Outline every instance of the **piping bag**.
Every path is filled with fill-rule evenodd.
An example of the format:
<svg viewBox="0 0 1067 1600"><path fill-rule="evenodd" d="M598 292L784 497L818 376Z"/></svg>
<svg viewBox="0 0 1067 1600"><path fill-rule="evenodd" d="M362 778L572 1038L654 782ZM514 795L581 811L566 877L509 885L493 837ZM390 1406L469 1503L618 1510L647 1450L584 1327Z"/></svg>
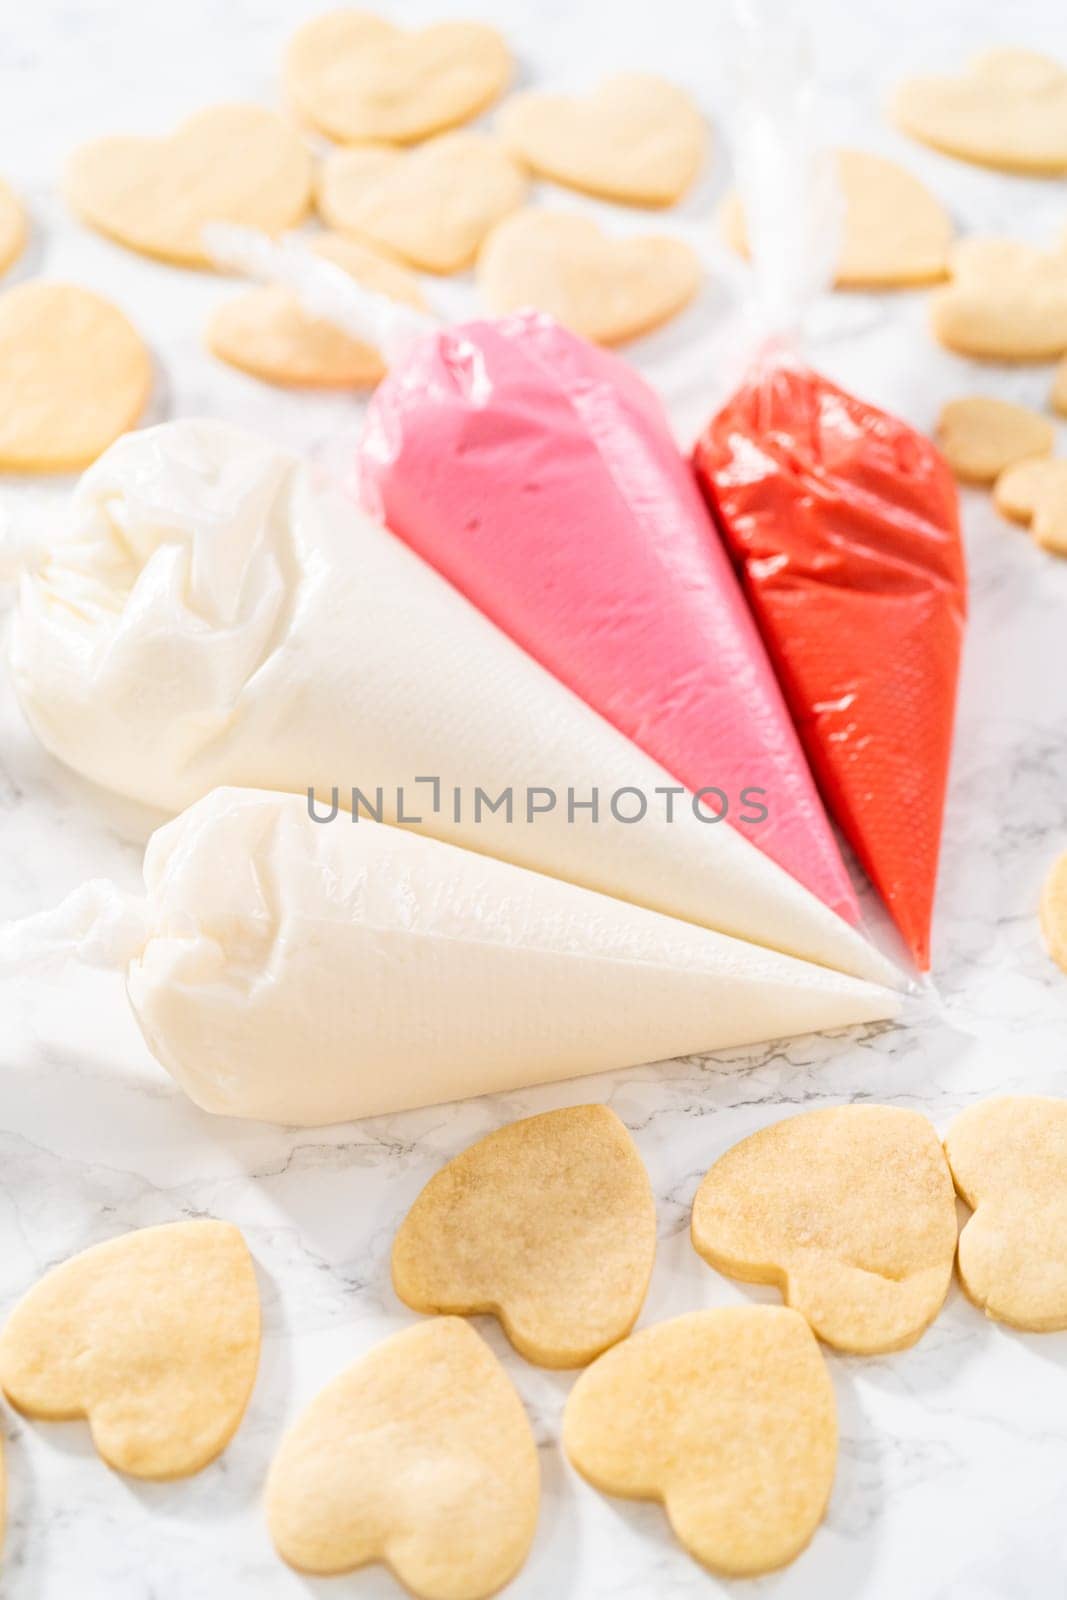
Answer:
<svg viewBox="0 0 1067 1600"><path fill-rule="evenodd" d="M798 353L800 330L820 291L829 285L836 248L827 161L814 152L812 128L815 88L799 28L765 0L735 4L741 93L734 140L764 326L774 330L734 393L700 435L692 460L741 579L824 799L880 895L921 971L929 969L931 923L966 610L966 577L954 478L933 443L908 425L855 398L810 369Z"/></svg>
<svg viewBox="0 0 1067 1600"><path fill-rule="evenodd" d="M316 795L320 807L414 828L448 842L864 978L901 981L880 952L727 824L707 817L679 785L514 644L431 567L310 466L255 434L214 421L186 420L135 432L117 441L79 481L59 536L21 579L8 651L15 689L26 717L46 748L77 772L112 791L173 816L213 789L230 785Z"/></svg>
<svg viewBox="0 0 1067 1600"><path fill-rule="evenodd" d="M124 972L129 1002L150 1051L198 1105L211 1112L308 1126L352 1119L651 1061L895 1017L903 1002L898 993L408 831L368 821L315 822L302 796L226 788L215 790L151 836L144 861L145 895L126 895L104 879L85 884L57 908L0 929L0 979L71 959Z"/></svg>
<svg viewBox="0 0 1067 1600"><path fill-rule="evenodd" d="M763 646L691 475L653 391L624 363L535 312L439 328L356 287L343 273L317 282L296 243L273 249L233 229L215 228L208 243L220 263L291 283L309 311L385 348L390 371L371 401L359 452L357 481L363 504L536 660L713 810L848 921L860 921L855 896Z"/></svg>

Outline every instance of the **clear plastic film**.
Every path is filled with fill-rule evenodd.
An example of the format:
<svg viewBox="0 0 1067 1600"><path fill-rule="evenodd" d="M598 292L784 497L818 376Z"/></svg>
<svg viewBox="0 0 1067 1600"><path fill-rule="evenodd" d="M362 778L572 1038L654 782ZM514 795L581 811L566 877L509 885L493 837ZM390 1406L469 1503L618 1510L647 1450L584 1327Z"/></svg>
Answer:
<svg viewBox="0 0 1067 1600"><path fill-rule="evenodd" d="M147 901L120 889L109 880L93 879L80 886L56 906L0 927L0 980L26 975L70 961L97 968L124 972L145 946L149 930Z"/></svg>
<svg viewBox="0 0 1067 1600"><path fill-rule="evenodd" d="M314 255L296 234L275 240L254 229L236 224L214 223L203 228L203 244L218 267L292 289L307 315L330 322L344 333L379 350L388 366L402 358L414 341L437 328L436 319L412 307L365 288L335 264Z"/></svg>

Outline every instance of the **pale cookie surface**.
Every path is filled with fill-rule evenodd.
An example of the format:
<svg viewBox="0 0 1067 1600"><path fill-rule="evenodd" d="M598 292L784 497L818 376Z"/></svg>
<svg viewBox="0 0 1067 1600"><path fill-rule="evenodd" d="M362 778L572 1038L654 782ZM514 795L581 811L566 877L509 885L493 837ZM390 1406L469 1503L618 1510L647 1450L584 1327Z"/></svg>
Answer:
<svg viewBox="0 0 1067 1600"><path fill-rule="evenodd" d="M499 141L480 133L456 132L435 138L411 153L374 146L337 152L328 157L320 174L317 205L327 224L424 270L443 274L458 271L470 265L491 227L523 203L527 188L525 177Z"/></svg>
<svg viewBox="0 0 1067 1600"><path fill-rule="evenodd" d="M948 347L976 358L1013 361L1048 361L1067 351L1067 242L1057 250L1043 251L1022 243L1000 239L964 239L950 255L951 282L931 296L932 325L937 338Z"/></svg>
<svg viewBox="0 0 1067 1600"><path fill-rule="evenodd" d="M686 93L668 82L652 75L629 73L608 78L586 97L530 92L515 95L502 107L495 128L506 144L538 174L575 188L611 199L649 205L668 205L677 201L695 179L703 159L707 132L701 114Z"/></svg>
<svg viewBox="0 0 1067 1600"><path fill-rule="evenodd" d="M301 116L326 135L341 142L412 142L471 119L498 97L510 79L512 67L506 43L494 29L481 23L444 22L410 33L372 14L346 8L321 16L302 27L291 41L284 64L287 95Z"/></svg>
<svg viewBox="0 0 1067 1600"><path fill-rule="evenodd" d="M956 1188L973 1213L960 1233L958 1263L961 1282L969 1298L991 1318L1031 1332L1067 1329L1067 1102L1039 1097L1005 1097L984 1101L963 1112L950 1127L945 1145Z"/></svg>
<svg viewBox="0 0 1067 1600"><path fill-rule="evenodd" d="M208 346L217 357L255 376L279 385L351 388L373 386L385 375L385 364L377 349L347 335L332 323L307 314L295 292L278 285L262 285L248 289L219 308L210 321L206 337ZM417 280L411 273L353 240L326 233L310 242L311 251L336 265L371 290L424 310L425 303Z"/></svg>
<svg viewBox="0 0 1067 1600"><path fill-rule="evenodd" d="M1008 468L997 478L994 488L994 501L999 511L1009 519L1029 525L1033 542L1054 554L1067 555L1067 460L1040 458L1020 462Z"/></svg>
<svg viewBox="0 0 1067 1600"><path fill-rule="evenodd" d="M0 273L6 271L20 255L26 242L27 229L25 213L20 200L7 184L0 178Z"/></svg>
<svg viewBox="0 0 1067 1600"><path fill-rule="evenodd" d="M591 1105L555 1111L519 1121L486 1136L443 1168L422 1191L398 1232L392 1255L393 1282L398 1296L417 1311L497 1314L514 1346L528 1359L551 1368L583 1365L631 1331L647 1291L655 1253L655 1208L648 1177L628 1130L607 1107Z"/></svg>
<svg viewBox="0 0 1067 1600"><path fill-rule="evenodd" d="M489 309L497 315L532 306L546 312L577 333L602 344L617 344L660 325L685 307L700 289L701 267L695 252L684 242L664 236L607 237L590 218L530 208L499 224L486 240L478 260L478 283Z"/></svg>
<svg viewBox="0 0 1067 1600"><path fill-rule="evenodd" d="M138 420L148 400L152 380L150 356L136 331L116 307L90 291L71 285L31 281L0 294L0 469L15 471L70 471L86 466Z"/></svg>
<svg viewBox="0 0 1067 1600"><path fill-rule="evenodd" d="M913 1343L936 1317L949 1288L956 1242L956 1213L951 1180L935 1130L926 1118L907 1109L843 1105L785 1119L741 1141L714 1164L700 1186L693 1206L692 1237L696 1250L718 1270L745 1281L775 1284L824 1342L847 1352L864 1354L901 1349Z"/></svg>
<svg viewBox="0 0 1067 1600"><path fill-rule="evenodd" d="M440 1318L406 1329L384 1341L322 1389L283 1439L268 1478L266 1500L269 1528L280 1555L298 1570L312 1574L341 1574L373 1562L386 1563L405 1586L423 1600L478 1600L495 1592L520 1569L534 1536L539 1506L539 1463L531 1430L517 1393L486 1343L460 1318Z"/></svg>
<svg viewBox="0 0 1067 1600"><path fill-rule="evenodd" d="M979 484L991 484L1008 466L1030 458L1050 455L1054 444L1054 428L1047 419L1023 406L991 397L967 396L949 402L941 409L936 432L937 442L954 474L963 481Z"/></svg>
<svg viewBox="0 0 1067 1600"><path fill-rule="evenodd" d="M1050 398L1052 407L1062 415L1067 416L1067 358L1060 363L1056 372Z"/></svg>
<svg viewBox="0 0 1067 1600"><path fill-rule="evenodd" d="M1025 49L999 48L982 53L958 76L922 76L904 82L897 90L892 107L895 120L904 131L933 146L965 160L1006 170L1042 174L1067 173L1067 70L1057 61Z"/></svg>
<svg viewBox="0 0 1067 1600"><path fill-rule="evenodd" d="M221 1453L241 1422L255 1379L260 1341L259 1299L252 1260L237 1228L218 1221L192 1221L146 1228L93 1247L47 1273L14 1308L0 1336L0 1385L13 1405L31 1417L49 1420L87 1418L98 1453L114 1469L146 1479L172 1479L198 1471Z"/></svg>
<svg viewBox="0 0 1067 1600"><path fill-rule="evenodd" d="M576 1381L564 1413L563 1444L572 1463L594 1486L609 1494L662 1501L676 1536L691 1555L719 1574L742 1577L768 1572L793 1560L807 1545L824 1514L833 1484L837 1450L836 1404L828 1371L808 1326L797 1313L775 1306L733 1306L693 1312L643 1330L603 1355Z"/></svg>
<svg viewBox="0 0 1067 1600"><path fill-rule="evenodd" d="M1043 887L1040 909L1041 928L1049 954L1063 970L1067 973L1067 851L1057 859L1050 871Z"/></svg>
<svg viewBox="0 0 1067 1600"><path fill-rule="evenodd" d="M842 241L835 269L834 283L841 288L901 287L929 283L944 279L954 230L950 217L935 196L917 178L896 163L868 152L841 150L837 155L838 175L845 207ZM725 200L720 217L724 239L737 251L748 255L748 241L743 208L736 192Z"/></svg>
<svg viewBox="0 0 1067 1600"><path fill-rule="evenodd" d="M67 166L66 189L71 206L84 221L131 249L183 265L210 265L200 237L205 224L218 221L254 226L274 235L298 223L307 211L312 194L312 163L300 133L273 112L256 106L235 104L209 108L188 119L173 134L161 137L113 136L98 139L77 149Z"/></svg>

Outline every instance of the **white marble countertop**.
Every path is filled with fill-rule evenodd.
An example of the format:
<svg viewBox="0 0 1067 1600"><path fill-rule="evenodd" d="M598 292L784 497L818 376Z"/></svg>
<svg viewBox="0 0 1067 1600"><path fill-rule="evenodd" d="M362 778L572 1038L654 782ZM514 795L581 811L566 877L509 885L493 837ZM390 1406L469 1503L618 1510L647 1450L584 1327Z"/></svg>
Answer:
<svg viewBox="0 0 1067 1600"><path fill-rule="evenodd" d="M727 1282L699 1263L686 1237L690 1202L703 1170L736 1139L795 1109L859 1098L922 1108L943 1131L957 1108L994 1091L1063 1092L1067 983L1042 952L1035 911L1045 867L1067 843L1067 573L971 492L964 499L973 604L935 934L936 999L920 1001L910 1026L733 1053L312 1133L224 1121L197 1112L147 1055L115 978L78 973L0 986L0 1314L48 1267L85 1246L143 1224L212 1213L243 1228L259 1267L266 1328L261 1373L245 1423L219 1463L188 1482L147 1486L108 1472L95 1457L83 1424L33 1425L0 1408L10 1479L10 1520L0 1590L10 1600L186 1600L250 1594L269 1600L312 1594L383 1600L400 1592L384 1570L309 1583L273 1555L259 1505L264 1472L282 1429L321 1384L382 1335L412 1320L390 1290L387 1257L395 1225L440 1162L494 1125L541 1108L606 1098L633 1131L658 1193L660 1248L643 1324L699 1306L774 1295ZM1023 1337L984 1321L954 1286L943 1314L915 1350L879 1360L830 1359L842 1422L840 1462L829 1515L808 1552L784 1573L749 1586L716 1582L680 1552L658 1507L606 1500L577 1478L558 1451L559 1413L572 1379L524 1365L488 1321L483 1328L529 1405L541 1450L545 1499L533 1554L508 1595L593 1600L758 1592L782 1600L1039 1600L1063 1593L1067 1558L1067 1336ZM33 206L34 243L11 279L41 272L98 287L122 304L150 338L159 365L154 417L213 413L317 450L360 420L353 398L284 395L218 365L199 344L205 315L226 290L214 279L140 260L80 228L65 211L56 184L63 157L82 138L109 131L163 129L188 111L222 98L275 98L282 44L314 0L186 0L165 7L126 0L36 0L0 33L0 166ZM895 77L997 42L1063 49L1059 0L902 0L893 5L813 0L827 137L899 155L946 199L961 226L1049 240L1067 220L1066 184L1013 179L966 167L909 143L886 125L879 103ZM394 0L381 8L405 22L469 12L501 21L530 80L571 85L614 67L656 67L690 85L715 115L718 18L709 0L475 0ZM5 683L0 689L0 921L49 905L89 875L136 885L147 819L106 801L47 760L23 726ZM978 371L937 349L926 331L923 293L835 300L836 332L813 352L822 369L928 428L942 399L977 388L1042 404L1050 370ZM701 421L724 378L693 361L729 312L728 291L717 281L673 327L632 347L632 358L662 387L683 436ZM729 173L722 140L708 176L679 212L654 221L698 234ZM4 481L0 507L15 517L60 509L69 485ZM471 303L463 283L448 289L448 304Z"/></svg>

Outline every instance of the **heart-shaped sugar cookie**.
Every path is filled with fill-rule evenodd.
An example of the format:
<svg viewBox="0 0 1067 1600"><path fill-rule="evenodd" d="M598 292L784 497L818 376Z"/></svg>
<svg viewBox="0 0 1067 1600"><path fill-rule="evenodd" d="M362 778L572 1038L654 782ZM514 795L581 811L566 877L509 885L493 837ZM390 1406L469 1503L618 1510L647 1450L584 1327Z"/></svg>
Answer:
<svg viewBox="0 0 1067 1600"><path fill-rule="evenodd" d="M1067 1101L1022 1096L988 1099L965 1110L952 1125L944 1143L957 1191L973 1212L960 1233L958 1263L960 1280L969 1298L991 1318L1024 1330L1041 1332L1067 1329Z"/></svg>
<svg viewBox="0 0 1067 1600"><path fill-rule="evenodd" d="M935 1130L925 1117L911 1111L881 1106L843 1106L798 1115L764 1129L733 1147L712 1166L697 1192L692 1213L692 1240L699 1254L722 1272L745 1281L775 1284L823 1341L849 1353L866 1354L906 1348L930 1325L943 1303L950 1282L956 1242L956 1214L951 1180Z"/></svg>
<svg viewBox="0 0 1067 1600"><path fill-rule="evenodd" d="M85 467L138 420L151 389L151 362L143 342L122 313L106 300L78 286L32 281L20 284L0 295L0 471L68 471Z"/></svg>
<svg viewBox="0 0 1067 1600"><path fill-rule="evenodd" d="M501 110L496 123L497 132L511 150L541 176L610 199L648 205L670 205L679 199L695 178L704 156L706 133L703 119L687 93L654 75L628 73L610 77L586 98L529 91L512 97Z"/></svg>
<svg viewBox="0 0 1067 1600"><path fill-rule="evenodd" d="M1060 363L1056 373L1050 397L1050 402L1054 410L1067 417L1067 358Z"/></svg>
<svg viewBox="0 0 1067 1600"><path fill-rule="evenodd" d="M1067 555L1067 459L1039 458L1018 462L1001 473L994 486L994 501L999 511L1009 519L1029 525L1032 537L1040 547L1056 554Z"/></svg>
<svg viewBox="0 0 1067 1600"><path fill-rule="evenodd" d="M677 1538L696 1559L722 1575L742 1577L768 1572L793 1560L808 1544L825 1511L833 1483L837 1448L836 1412L831 1380L810 1329L798 1314L777 1306L735 1306L693 1312L643 1330L601 1356L575 1383L564 1413L563 1442L567 1455L580 1472L601 1491L630 1498L661 1500Z"/></svg>
<svg viewBox="0 0 1067 1600"><path fill-rule="evenodd" d="M199 112L166 138L115 136L98 139L77 149L67 166L66 187L71 206L85 222L131 249L183 265L211 265L200 239L204 225L213 221L243 224L276 234L300 221L311 203L312 164L300 134L275 113L253 105L223 105Z"/></svg>
<svg viewBox="0 0 1067 1600"><path fill-rule="evenodd" d="M421 1600L477 1600L494 1593L520 1569L534 1536L539 1506L539 1463L531 1430L518 1395L488 1346L459 1318L440 1318L406 1329L384 1341L322 1389L284 1438L270 1470L266 1494L268 1523L279 1554L293 1567L310 1574L341 1574L376 1561L384 1563Z"/></svg>
<svg viewBox="0 0 1067 1600"><path fill-rule="evenodd" d="M1008 467L1017 462L1050 454L1054 444L1054 430L1048 419L1025 407L992 397L967 396L949 402L942 408L937 425L937 443L956 476L967 483L990 484Z"/></svg>
<svg viewBox="0 0 1067 1600"><path fill-rule="evenodd" d="M492 1313L498 1316L514 1346L528 1359L551 1368L583 1365L631 1331L646 1293L655 1254L655 1208L648 1177L628 1131L608 1107L590 1105L559 1110L519 1121L486 1136L446 1165L423 1189L396 1236L392 1258L393 1282L400 1299L422 1312Z"/></svg>
<svg viewBox="0 0 1067 1600"><path fill-rule="evenodd" d="M1063 971L1067 973L1067 852L1063 852L1056 861L1044 884L1040 906L1041 928L1049 954Z"/></svg>
<svg viewBox="0 0 1067 1600"><path fill-rule="evenodd" d="M26 220L23 208L17 196L4 181L0 179L0 273L5 272L21 253L26 239Z"/></svg>
<svg viewBox="0 0 1067 1600"><path fill-rule="evenodd" d="M50 1271L16 1306L0 1335L0 1385L12 1404L29 1416L50 1420L88 1419L96 1449L111 1467L144 1479L171 1479L195 1473L221 1453L241 1421L255 1380L260 1338L259 1303L253 1264L238 1229L218 1221L192 1221L146 1228L93 1247Z"/></svg>
<svg viewBox="0 0 1067 1600"><path fill-rule="evenodd" d="M439 136L409 153L375 146L337 152L327 158L321 172L316 203L327 224L424 270L444 274L470 266L483 239L494 224L521 205L528 187L520 170L498 141L480 133L457 132Z"/></svg>
<svg viewBox="0 0 1067 1600"><path fill-rule="evenodd" d="M356 143L379 141L409 143L471 119L498 97L511 77L511 62L506 43L493 28L480 23L443 22L409 33L374 15L355 9L341 9L308 22L293 38L285 58L286 93L303 118L333 140Z"/></svg>
<svg viewBox="0 0 1067 1600"><path fill-rule="evenodd" d="M991 238L963 240L950 254L951 282L931 296L932 325L937 338L950 348L976 358L1011 361L1048 361L1067 351L1067 239L1058 250L1046 252L1023 243Z"/></svg>
<svg viewBox="0 0 1067 1600"><path fill-rule="evenodd" d="M385 365L377 349L345 334L332 323L307 314L294 292L280 285L260 285L244 291L219 308L211 320L206 335L209 348L220 359L266 381L283 385L349 388L374 386L384 375ZM310 242L311 251L338 266L367 288L421 309L426 306L416 278L402 267L383 258L354 240L326 233Z"/></svg>
<svg viewBox="0 0 1067 1600"><path fill-rule="evenodd" d="M530 306L545 311L575 332L602 344L620 343L662 324L684 308L700 289L701 269L697 256L686 243L666 236L608 237L591 219L575 214L529 208L497 225L486 240L478 259L478 284L491 311L499 315Z"/></svg>
<svg viewBox="0 0 1067 1600"><path fill-rule="evenodd" d="M905 287L944 279L954 227L946 211L920 180L896 163L869 152L842 149L837 156L838 176L845 208L842 240L835 270L835 285L844 288ZM748 255L748 241L743 208L736 192L726 198L719 217L724 238L737 252Z"/></svg>
<svg viewBox="0 0 1067 1600"><path fill-rule="evenodd" d="M922 141L965 160L1006 170L1040 174L1067 173L1067 70L1056 61L1025 49L999 48L981 54L958 76L924 76L905 81L893 99L893 114L900 128Z"/></svg>

